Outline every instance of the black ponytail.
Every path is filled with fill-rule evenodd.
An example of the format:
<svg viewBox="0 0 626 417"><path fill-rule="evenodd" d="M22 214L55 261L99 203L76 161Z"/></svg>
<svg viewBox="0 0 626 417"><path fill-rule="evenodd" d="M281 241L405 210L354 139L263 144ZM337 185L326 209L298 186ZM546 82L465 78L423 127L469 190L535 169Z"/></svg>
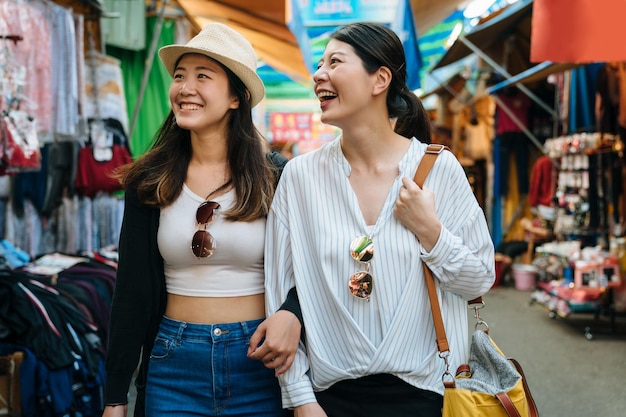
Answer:
<svg viewBox="0 0 626 417"><path fill-rule="evenodd" d="M396 113L391 113L391 109L390 105L390 116L396 118L395 128L395 132L408 138L414 137L424 143L430 143L432 139L432 129L429 116L420 99L412 92L407 89L403 89L396 97L404 103L403 107Z"/></svg>

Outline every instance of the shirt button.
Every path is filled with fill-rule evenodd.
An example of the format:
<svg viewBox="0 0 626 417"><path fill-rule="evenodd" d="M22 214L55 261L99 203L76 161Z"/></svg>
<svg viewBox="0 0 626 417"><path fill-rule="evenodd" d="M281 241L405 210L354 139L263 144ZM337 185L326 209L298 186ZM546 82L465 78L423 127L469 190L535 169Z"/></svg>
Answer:
<svg viewBox="0 0 626 417"><path fill-rule="evenodd" d="M219 328L215 328L213 332L215 336L220 336L222 334L222 330Z"/></svg>

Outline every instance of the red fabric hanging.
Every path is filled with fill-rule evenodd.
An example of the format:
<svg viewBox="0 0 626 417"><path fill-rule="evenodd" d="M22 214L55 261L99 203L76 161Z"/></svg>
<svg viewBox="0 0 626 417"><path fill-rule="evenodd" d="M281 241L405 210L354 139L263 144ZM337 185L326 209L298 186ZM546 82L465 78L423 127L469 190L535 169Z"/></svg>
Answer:
<svg viewBox="0 0 626 417"><path fill-rule="evenodd" d="M551 206L554 197L555 183L554 165L550 157L543 155L536 160L531 173L531 177L528 198L528 202L531 207L542 205L547 206Z"/></svg>
<svg viewBox="0 0 626 417"><path fill-rule="evenodd" d="M78 156L76 177L75 182L75 189L78 194L92 198L99 192L111 193L123 189L118 180L111 176L116 168L132 162L132 158L127 148L121 145L112 145L112 159L105 161L97 161L94 157L92 145L88 145L81 149Z"/></svg>
<svg viewBox="0 0 626 417"><path fill-rule="evenodd" d="M626 11L626 0L534 0L532 18L530 61L536 63L546 61L580 63L614 61L626 61L626 43L621 40L620 33L625 23Z"/></svg>

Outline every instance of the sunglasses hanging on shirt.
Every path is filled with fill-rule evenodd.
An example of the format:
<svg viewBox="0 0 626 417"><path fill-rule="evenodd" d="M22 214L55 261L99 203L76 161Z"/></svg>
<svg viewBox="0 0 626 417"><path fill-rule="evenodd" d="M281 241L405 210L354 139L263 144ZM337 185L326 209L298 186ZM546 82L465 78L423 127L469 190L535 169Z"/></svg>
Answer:
<svg viewBox="0 0 626 417"><path fill-rule="evenodd" d="M354 297L369 300L373 290L373 278L369 271L370 269L370 262L374 254L374 247L372 239L368 236L359 236L352 240L350 247L350 253L352 258L364 267L350 276L348 284L348 288L350 292Z"/></svg>

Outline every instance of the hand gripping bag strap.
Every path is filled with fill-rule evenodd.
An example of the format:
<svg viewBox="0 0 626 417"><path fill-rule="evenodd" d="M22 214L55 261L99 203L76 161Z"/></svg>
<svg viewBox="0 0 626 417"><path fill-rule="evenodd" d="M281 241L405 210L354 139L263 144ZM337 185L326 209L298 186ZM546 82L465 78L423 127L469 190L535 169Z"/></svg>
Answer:
<svg viewBox="0 0 626 417"><path fill-rule="evenodd" d="M437 345L440 353L449 352L449 346L446 335L439 303L436 291L434 279L431 272L425 262L423 264L430 302L435 328ZM440 153L447 149L446 146L438 144L429 144L415 174L414 181L418 186L423 187L424 182L436 160ZM471 304L483 302L481 298L468 302Z"/></svg>
<svg viewBox="0 0 626 417"><path fill-rule="evenodd" d="M424 262L423 264L424 269L436 334L437 344L440 354L447 354L449 351L449 346L442 317L439 301L436 292L436 288L432 272ZM414 180L417 185L422 187L425 180L437 157L446 147L442 145L431 144L427 148L426 152L421 161L417 169ZM509 358L520 374L530 409L530 417L538 417L538 411L531 394L521 367L517 361ZM509 417L521 417L510 398L505 392L495 396L500 402ZM445 388L455 388L454 379L450 382L444 382ZM482 297L469 301L468 304L482 303Z"/></svg>

